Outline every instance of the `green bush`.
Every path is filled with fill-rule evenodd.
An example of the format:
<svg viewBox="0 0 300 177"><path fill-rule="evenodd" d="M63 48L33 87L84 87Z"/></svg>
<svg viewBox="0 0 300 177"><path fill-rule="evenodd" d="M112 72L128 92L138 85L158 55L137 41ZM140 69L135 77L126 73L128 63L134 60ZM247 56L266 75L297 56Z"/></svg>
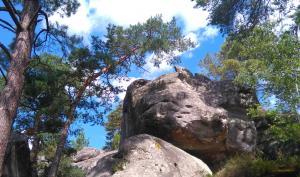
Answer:
<svg viewBox="0 0 300 177"><path fill-rule="evenodd" d="M218 172L212 176L217 177L269 177L284 176L286 177L291 176L295 176L300 174L300 156L287 157L286 159L272 160L266 160L260 157L256 157L255 155L244 154L242 155L236 156L231 159L227 161L226 165Z"/></svg>
<svg viewBox="0 0 300 177"><path fill-rule="evenodd" d="M85 172L79 168L77 167L72 166L72 161L70 157L64 156L63 157L61 160L58 171L58 177L83 177L85 176Z"/></svg>

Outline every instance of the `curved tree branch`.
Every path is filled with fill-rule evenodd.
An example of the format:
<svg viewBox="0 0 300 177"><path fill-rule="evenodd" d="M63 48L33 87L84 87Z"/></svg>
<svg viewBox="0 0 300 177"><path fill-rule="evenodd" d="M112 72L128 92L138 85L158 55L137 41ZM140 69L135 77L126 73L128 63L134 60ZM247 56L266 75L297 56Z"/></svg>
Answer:
<svg viewBox="0 0 300 177"><path fill-rule="evenodd" d="M8 12L8 9L6 7L0 7L0 13L1 11L5 11ZM15 12L17 15L20 16L21 13L21 11L18 10L15 10ZM19 17L19 18L21 18Z"/></svg>
<svg viewBox="0 0 300 177"><path fill-rule="evenodd" d="M9 11L5 8L7 7L0 7L0 11Z"/></svg>
<svg viewBox="0 0 300 177"><path fill-rule="evenodd" d="M40 9L39 9L38 13L39 11L40 15L43 15L46 21L46 29L49 30L50 29L49 25L50 27L49 23L48 16L45 11L44 11Z"/></svg>
<svg viewBox="0 0 300 177"><path fill-rule="evenodd" d="M122 64L124 62L129 58L130 58L132 54L136 53L136 51L140 48L136 47L131 50L131 54L125 55L120 57L119 60L114 63L114 65L113 64L109 64L109 65L103 68L98 72L93 74L86 79L83 84L82 87L79 88L74 101L72 105L72 106L76 107L77 105L80 101L84 92L89 85L100 76L103 74L104 74L108 73L111 68L113 68L113 66L118 65Z"/></svg>
<svg viewBox="0 0 300 177"><path fill-rule="evenodd" d="M17 28L18 29L22 29L22 27L16 15L17 15L16 9L14 8L10 1L11 0L2 0L2 1L11 17L15 24L16 24Z"/></svg>
<svg viewBox="0 0 300 177"><path fill-rule="evenodd" d="M10 0L8 1L13 11L19 18L20 20L21 17L20 16L21 12L16 9Z"/></svg>
<svg viewBox="0 0 300 177"><path fill-rule="evenodd" d="M2 27L8 29L10 31L15 32L15 28L8 22L2 19L0 19L0 22L5 23L3 24L8 25L6 26L2 25ZM7 26L8 26L8 27L7 28Z"/></svg>
<svg viewBox="0 0 300 177"><path fill-rule="evenodd" d="M35 55L37 56L36 51L36 49L35 51L36 47L38 47L36 43L40 35L44 32L46 32L46 36L44 40L39 44L39 46L46 42L47 41L50 28L48 17L48 16L42 9L41 11L41 6L36 13L35 17L33 19L37 17L39 15L43 15L45 19L46 23L46 29L43 29L40 31L39 32L36 36L34 40L33 45L34 46L33 49ZM32 22L33 21L29 22L32 23ZM31 25L30 23L29 26Z"/></svg>
<svg viewBox="0 0 300 177"><path fill-rule="evenodd" d="M8 30L13 33L15 33L15 31L8 27L2 24L0 24L1 27Z"/></svg>

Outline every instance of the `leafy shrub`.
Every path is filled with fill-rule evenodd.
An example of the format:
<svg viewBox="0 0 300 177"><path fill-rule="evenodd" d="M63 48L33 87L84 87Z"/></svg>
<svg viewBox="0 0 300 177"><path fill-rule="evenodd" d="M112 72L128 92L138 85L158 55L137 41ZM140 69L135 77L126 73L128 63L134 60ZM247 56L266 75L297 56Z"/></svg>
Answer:
<svg viewBox="0 0 300 177"><path fill-rule="evenodd" d="M58 177L83 177L85 176L85 172L79 168L71 165L72 163L72 159L70 157L64 156L61 160L58 171Z"/></svg>
<svg viewBox="0 0 300 177"><path fill-rule="evenodd" d="M289 157L285 159L275 160L266 160L260 157L255 157L257 156L246 154L234 157L227 162L223 169L222 169L213 176L216 177L269 177L284 176L286 177L291 176L295 176L300 174L300 160L299 156Z"/></svg>

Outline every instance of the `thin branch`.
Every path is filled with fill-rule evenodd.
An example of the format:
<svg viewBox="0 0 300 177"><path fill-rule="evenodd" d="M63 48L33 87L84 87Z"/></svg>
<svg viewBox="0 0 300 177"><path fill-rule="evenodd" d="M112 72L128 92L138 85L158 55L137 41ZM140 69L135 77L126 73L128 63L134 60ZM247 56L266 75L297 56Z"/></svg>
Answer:
<svg viewBox="0 0 300 177"><path fill-rule="evenodd" d="M11 55L9 51L5 46L5 45L0 42L0 48L4 51L7 56L9 60L13 60L12 59Z"/></svg>
<svg viewBox="0 0 300 177"><path fill-rule="evenodd" d="M47 16L46 12L42 11L44 10L39 9L39 13L44 16L44 17L46 21L46 28L49 32L50 27L49 26L48 14Z"/></svg>
<svg viewBox="0 0 300 177"><path fill-rule="evenodd" d="M45 39L38 45L42 45L45 41L46 42L48 38L48 35L50 28L48 17L46 13L47 12L45 12L39 8L36 14L38 16L40 14L44 16L46 23L46 29L42 29L36 36L33 43L34 47L34 53L37 57L38 55L36 54L36 50L35 50L37 46L36 43L40 35L44 32L46 32L46 36ZM36 18L35 16L33 19ZM33 21L29 22L32 23L32 22Z"/></svg>
<svg viewBox="0 0 300 177"><path fill-rule="evenodd" d="M8 12L8 9L5 7L0 7L0 12L3 11ZM20 16L21 12L22 11L17 10L15 11L17 15ZM19 17L19 18L20 18L21 17Z"/></svg>
<svg viewBox="0 0 300 177"><path fill-rule="evenodd" d="M16 24L18 30L19 28L21 31L22 27L21 24L20 24L18 19L17 18L15 9L10 2L10 0L2 0L2 1L11 17L15 24Z"/></svg>
<svg viewBox="0 0 300 177"><path fill-rule="evenodd" d="M2 69L1 68L0 66L0 71L2 75L5 80L5 85L7 85L7 81L8 82L6 77Z"/></svg>
<svg viewBox="0 0 300 177"><path fill-rule="evenodd" d="M0 7L0 11L9 11L5 8L7 7Z"/></svg>
<svg viewBox="0 0 300 177"><path fill-rule="evenodd" d="M0 24L1 27L10 31L13 33L15 33L15 31L8 27L2 24Z"/></svg>
<svg viewBox="0 0 300 177"><path fill-rule="evenodd" d="M47 41L48 35L48 30L44 29L42 29L36 36L33 43L34 54L37 56L38 56L36 53L36 47L38 47L36 44L37 41L39 37L43 32L47 32L46 35L45 39L39 44L39 46L43 44L43 43Z"/></svg>
<svg viewBox="0 0 300 177"><path fill-rule="evenodd" d="M21 15L20 11L16 10L16 9L10 0L8 1L10 5L11 6L14 13L18 15L18 16L20 20L20 13Z"/></svg>
<svg viewBox="0 0 300 177"><path fill-rule="evenodd" d="M15 31L15 28L8 22L2 19L0 19L0 22L4 23L6 25L10 28L10 31Z"/></svg>
<svg viewBox="0 0 300 177"><path fill-rule="evenodd" d="M48 32L48 30L46 29L42 29L36 36L34 42L34 47L36 47L36 45L35 45L40 35L44 32ZM46 37L42 43L41 41L41 45L43 43L47 40L47 34Z"/></svg>
<svg viewBox="0 0 300 177"><path fill-rule="evenodd" d="M72 107L76 107L76 106L79 102L81 99L84 92L89 85L96 79L103 74L104 74L108 73L111 68L116 65L120 65L121 64L129 58L130 58L131 55L128 54L121 57L120 58L113 66L113 64L109 64L109 65L103 68L97 73L95 73L88 77L84 82L83 86L80 88L79 89L78 93L75 98L74 103L73 101ZM138 47L136 47L131 50L131 53L135 53L138 49Z"/></svg>

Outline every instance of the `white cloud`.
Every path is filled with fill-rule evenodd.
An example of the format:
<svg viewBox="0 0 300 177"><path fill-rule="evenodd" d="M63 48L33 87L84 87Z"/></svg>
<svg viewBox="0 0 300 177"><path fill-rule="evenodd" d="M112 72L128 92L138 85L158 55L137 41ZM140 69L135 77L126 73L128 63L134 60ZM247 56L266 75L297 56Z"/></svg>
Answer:
<svg viewBox="0 0 300 177"><path fill-rule="evenodd" d="M186 34L192 31L195 31L206 26L208 22L207 18L209 13L199 8L194 8L195 2L187 0L139 0L89 0L89 2L85 0L79 0L81 5L76 14L68 18L62 18L57 14L49 18L51 22L58 21L58 22L69 26L70 32L78 34L88 34L92 32L104 32L107 24L112 23L117 25L126 26L140 22L145 22L149 17L161 14L164 21L170 21L174 17L179 18L183 23L183 29Z"/></svg>
<svg viewBox="0 0 300 177"><path fill-rule="evenodd" d="M140 22L145 22L149 17L161 14L165 21L170 21L174 16L182 19L184 23L184 29L186 32L198 30L198 29L207 25L207 21L208 13L202 10L194 8L195 2L183 0L145 0L90 0L90 8L95 9L95 17L105 18L114 23L119 25L126 26Z"/></svg>
<svg viewBox="0 0 300 177"><path fill-rule="evenodd" d="M153 54L152 54L146 58L146 66L145 64L144 69L147 70L143 72L142 77L143 78L151 80L156 78L157 77L161 75L172 71L174 67L167 63L167 60L162 60L162 61L159 66L159 67L154 66L153 62L153 58L156 56ZM180 55L180 53L177 54Z"/></svg>
<svg viewBox="0 0 300 177"><path fill-rule="evenodd" d="M194 8L196 2L188 0L125 0L79 0L81 5L76 14L68 18L62 18L58 15L55 15L49 18L52 22L57 21L68 26L71 33L83 35L86 40L88 39L90 34L97 32L98 33L105 34L106 26L110 23L126 27L135 24L144 22L152 16L161 15L164 21L170 21L174 16L178 20L184 34L196 44L196 48L200 45L199 43L202 38L201 35L214 36L216 32L211 28L207 28L208 22L207 18L209 14L208 12L198 8ZM159 68L153 66L150 56L146 61L145 69L149 71L142 74L144 78L152 79L164 73L171 71L173 67L163 60ZM207 33L198 33L199 29L203 29ZM181 53L175 51L176 55L181 55ZM192 57L191 50L189 56Z"/></svg>
<svg viewBox="0 0 300 177"><path fill-rule="evenodd" d="M121 87L125 89L127 89L128 86L134 81L140 78L132 77L122 77L124 78L117 79L112 81L112 85L119 87ZM118 94L119 99L123 100L125 96L126 92L126 91L123 92Z"/></svg>
<svg viewBox="0 0 300 177"><path fill-rule="evenodd" d="M49 20L52 22L58 22L61 24L66 25L69 27L69 31L74 34L86 35L90 33L91 33L93 27L93 23L89 16L88 17L89 9L89 4L84 0L79 0L80 4L81 4L76 13L70 17L64 17L62 18L59 13L57 13L50 17Z"/></svg>
<svg viewBox="0 0 300 177"><path fill-rule="evenodd" d="M204 32L202 34L203 37L206 38L211 38L216 37L219 31L220 30L216 27L212 26L208 26L204 28Z"/></svg>
<svg viewBox="0 0 300 177"><path fill-rule="evenodd" d="M184 37L191 40L191 42L195 43L197 45L199 41L198 42L198 37L196 33L194 32L190 32Z"/></svg>

